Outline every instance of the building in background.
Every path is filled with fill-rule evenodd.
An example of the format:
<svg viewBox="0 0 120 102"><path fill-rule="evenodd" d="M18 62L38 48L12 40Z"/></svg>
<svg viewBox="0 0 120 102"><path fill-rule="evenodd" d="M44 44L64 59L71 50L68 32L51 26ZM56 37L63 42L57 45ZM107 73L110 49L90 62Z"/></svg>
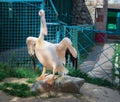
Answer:
<svg viewBox="0 0 120 102"><path fill-rule="evenodd" d="M108 18L107 23L107 30L112 32L114 32L107 37L114 39L112 38L115 38L120 39L119 34L120 36L120 1L118 0L109 0L108 4L109 2L108 7L108 16L107 20Z"/></svg>
<svg viewBox="0 0 120 102"><path fill-rule="evenodd" d="M96 30L100 30L104 33L96 33L95 36L95 41L100 42L105 42L106 38L107 37L112 38L110 37L114 38L115 36L120 34L120 0L73 0L72 3L73 3L72 16L72 25L93 25ZM106 31L110 32L112 34L107 33ZM118 35L117 38L119 38Z"/></svg>
<svg viewBox="0 0 120 102"><path fill-rule="evenodd" d="M95 23L94 23L96 31L97 30L101 30L101 32L97 32L95 35L95 41L100 42L105 42L106 41L106 37L107 35L105 31L106 31L107 19L107 15L108 5L108 1L106 0L94 0L96 1L95 6Z"/></svg>

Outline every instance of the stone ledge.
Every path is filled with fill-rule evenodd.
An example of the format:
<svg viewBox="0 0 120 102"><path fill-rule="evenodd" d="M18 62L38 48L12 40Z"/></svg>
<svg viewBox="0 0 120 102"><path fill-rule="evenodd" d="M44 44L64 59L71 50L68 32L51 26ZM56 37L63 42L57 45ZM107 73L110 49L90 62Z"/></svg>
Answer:
<svg viewBox="0 0 120 102"><path fill-rule="evenodd" d="M56 76L55 80L53 84L54 85L49 85L47 82L51 76L52 75L48 75L44 80L41 80L34 83L31 89L31 91L35 91L40 93L51 92L49 91L59 92L74 93L80 93L80 89L84 83L86 81L82 78L80 78L68 76Z"/></svg>

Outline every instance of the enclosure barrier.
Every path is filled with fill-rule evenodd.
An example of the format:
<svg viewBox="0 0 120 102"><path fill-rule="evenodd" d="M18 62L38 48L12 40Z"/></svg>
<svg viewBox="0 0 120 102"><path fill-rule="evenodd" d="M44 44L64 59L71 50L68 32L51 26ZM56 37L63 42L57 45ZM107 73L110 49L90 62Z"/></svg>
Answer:
<svg viewBox="0 0 120 102"><path fill-rule="evenodd" d="M73 44L73 45L77 50L78 54L77 63L77 69L81 69L84 72L89 74L90 76L95 77L99 77L105 79L107 79L111 81L112 79L111 69L112 69L114 64L114 60L116 57L114 54L115 50L114 44L117 43L107 39L107 35L114 33L112 32L95 30L93 25L86 25L70 26L66 26L63 22L59 22L58 18L58 14L56 10L55 9L54 5L52 5L52 0L4 0L0 1L0 14L2 14L0 17L0 33L1 37L0 38L0 62L3 63L7 63L12 67L26 67L30 68L34 65L32 65L32 61L29 56L27 50L26 42L26 38L29 36L38 37L40 30L40 18L38 14L39 10L42 8L44 8L46 12L46 17L48 29L48 33L49 33L47 37L44 39L53 43L59 43L64 37L68 37L72 40ZM105 35L105 42L103 43L99 43L95 41L95 34L97 33L101 34L104 33ZM70 59L71 56L69 56L67 65L70 67L72 66L72 62ZM118 59L120 59L120 54L116 54ZM102 39L104 39L103 36L98 36ZM120 64L117 64L119 69ZM9 1L11 2L6 2Z"/></svg>
<svg viewBox="0 0 120 102"><path fill-rule="evenodd" d="M38 37L40 30L40 18L38 14L39 10L41 9L45 9L46 13L46 18L47 22L48 30L49 35L45 38L45 40L50 41L54 43L56 42L56 38L58 36L60 27L58 21L58 17L57 12L55 12L54 4L53 6L51 0L0 0L0 14L2 14L0 17L0 36L1 34L0 41L0 62L3 63L10 63L8 64L12 67L30 67L30 69L32 65L32 61L29 56L27 50L26 42L26 38L29 36ZM57 41L58 39L57 43L59 40L58 38Z"/></svg>

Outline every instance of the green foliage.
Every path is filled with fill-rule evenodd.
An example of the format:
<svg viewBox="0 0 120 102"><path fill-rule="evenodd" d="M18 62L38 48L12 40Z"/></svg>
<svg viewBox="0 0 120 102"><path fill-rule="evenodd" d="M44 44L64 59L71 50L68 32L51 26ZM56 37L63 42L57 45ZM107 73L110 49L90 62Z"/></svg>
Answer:
<svg viewBox="0 0 120 102"><path fill-rule="evenodd" d="M85 77L89 77L88 76L87 74L82 72L79 70L74 70L74 68L70 68L69 70L69 74L70 76L79 77L83 77L81 78Z"/></svg>
<svg viewBox="0 0 120 102"><path fill-rule="evenodd" d="M11 68L7 65L9 64L1 64L0 62L0 81L5 78L7 77L11 77L22 78L34 78L38 77L41 73L39 70L38 72L31 70L33 69L23 68Z"/></svg>
<svg viewBox="0 0 120 102"><path fill-rule="evenodd" d="M8 67L8 64L3 63L5 64L1 63L0 63L0 81L1 81L8 76L8 69L7 71Z"/></svg>
<svg viewBox="0 0 120 102"><path fill-rule="evenodd" d="M5 77L6 79L6 74L0 71L0 81L2 81Z"/></svg>
<svg viewBox="0 0 120 102"><path fill-rule="evenodd" d="M0 80L1 82L4 78L9 77L24 78L29 78L29 81L27 82L31 83L35 82L36 77L37 77L39 76L41 72L37 72L32 70L33 69L23 68L10 68L8 64L4 64L0 63ZM4 83L0 85L0 90L2 90L10 95L21 97L26 97L33 96L37 95L37 93L31 92L29 86L26 84L10 83Z"/></svg>
<svg viewBox="0 0 120 102"><path fill-rule="evenodd" d="M39 76L41 72L37 72L32 70L33 69L23 68L8 68L10 67L6 64L0 64L0 80L1 80L7 77L11 77L24 78L30 78L27 81L27 83L34 83L36 78L37 77ZM26 84L10 83L5 83L0 85L0 90L2 90L7 93L11 95L22 97L27 97L36 95L36 93L31 92L29 86ZM79 70L74 70L74 68L68 68L69 70L69 75L72 76L77 77L84 78L86 82L99 85L104 86L110 87L112 88L113 86L114 85L106 80L104 80L97 78L93 78L89 76L85 73L84 73ZM50 71L46 71L49 72L50 74Z"/></svg>
<svg viewBox="0 0 120 102"><path fill-rule="evenodd" d="M35 82L35 78L31 78L26 81L28 83L34 83Z"/></svg>
<svg viewBox="0 0 120 102"><path fill-rule="evenodd" d="M111 70L112 77L112 81L116 80L115 79L115 69L114 66Z"/></svg>
<svg viewBox="0 0 120 102"><path fill-rule="evenodd" d="M112 78L114 82L116 75L120 80L120 72L119 74L115 74L117 68L118 72L120 69L120 42L116 42L115 44L115 48L113 58L112 59L113 67L111 71L112 73ZM117 62L115 61L116 57L117 57L118 57L118 61ZM118 67L118 68L115 67L115 63L117 63ZM116 56L116 55L117 55L118 56Z"/></svg>
<svg viewBox="0 0 120 102"><path fill-rule="evenodd" d="M10 83L5 83L1 85L0 86L0 90L2 90L10 95L21 97L23 97L36 96L37 94L37 93L30 91L30 89L28 85L26 84Z"/></svg>
<svg viewBox="0 0 120 102"><path fill-rule="evenodd" d="M20 78L34 78L38 76L38 73L37 73L30 69L24 68L17 68L11 71L13 72L10 72L10 76Z"/></svg>
<svg viewBox="0 0 120 102"><path fill-rule="evenodd" d="M70 68L69 71L69 75L72 76L77 77L84 78L86 82L98 85L103 86L111 87L111 88L115 86L110 82L109 81L98 78L93 78L88 75L87 74L82 72L79 70L75 70L72 68Z"/></svg>

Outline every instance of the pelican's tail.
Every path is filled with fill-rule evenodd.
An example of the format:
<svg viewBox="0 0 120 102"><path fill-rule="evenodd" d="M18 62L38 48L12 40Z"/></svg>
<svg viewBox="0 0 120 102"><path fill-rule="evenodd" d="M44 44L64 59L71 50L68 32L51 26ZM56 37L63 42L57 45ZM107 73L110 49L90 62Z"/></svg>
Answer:
<svg viewBox="0 0 120 102"><path fill-rule="evenodd" d="M58 73L65 75L69 73L67 72L69 72L67 68L65 68L62 64L62 66L57 68L57 72L60 72Z"/></svg>
<svg viewBox="0 0 120 102"><path fill-rule="evenodd" d="M65 74L65 75L69 73L67 72L69 72L67 68L64 67L63 70L63 74Z"/></svg>

